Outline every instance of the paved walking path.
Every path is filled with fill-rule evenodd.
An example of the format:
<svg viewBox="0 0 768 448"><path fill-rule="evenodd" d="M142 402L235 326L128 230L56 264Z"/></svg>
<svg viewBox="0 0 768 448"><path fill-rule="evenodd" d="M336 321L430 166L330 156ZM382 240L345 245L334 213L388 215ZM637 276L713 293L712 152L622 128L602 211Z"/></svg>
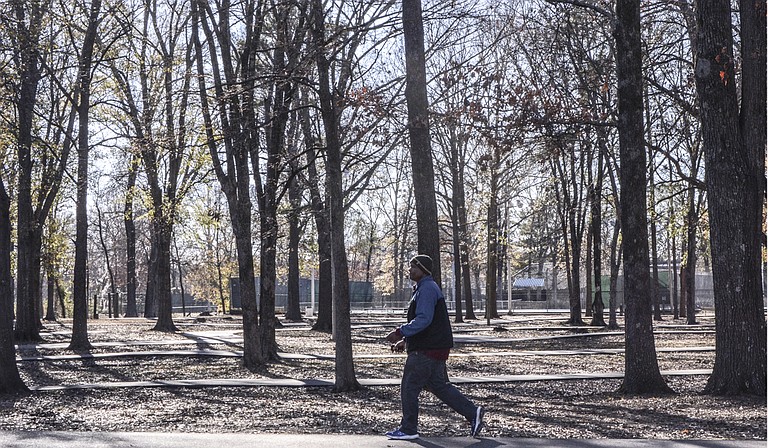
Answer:
<svg viewBox="0 0 768 448"><path fill-rule="evenodd" d="M316 448L414 448L418 447L441 448L494 448L501 447L524 448L765 448L766 441L730 440L680 440L608 439L547 439L513 438L426 437L412 441L391 441L380 435L307 435L285 434L184 433L122 432L41 432L37 431L15 432L0 432L0 446L11 448L137 448L251 448L258 447L281 448L309 447Z"/></svg>

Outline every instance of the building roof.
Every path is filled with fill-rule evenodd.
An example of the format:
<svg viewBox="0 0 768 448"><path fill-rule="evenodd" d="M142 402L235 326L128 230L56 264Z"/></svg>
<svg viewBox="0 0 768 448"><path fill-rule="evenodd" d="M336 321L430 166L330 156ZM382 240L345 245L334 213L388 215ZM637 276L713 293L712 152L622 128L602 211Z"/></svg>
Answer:
<svg viewBox="0 0 768 448"><path fill-rule="evenodd" d="M515 279L513 286L513 288L540 288L544 287L544 278L521 278L519 279Z"/></svg>

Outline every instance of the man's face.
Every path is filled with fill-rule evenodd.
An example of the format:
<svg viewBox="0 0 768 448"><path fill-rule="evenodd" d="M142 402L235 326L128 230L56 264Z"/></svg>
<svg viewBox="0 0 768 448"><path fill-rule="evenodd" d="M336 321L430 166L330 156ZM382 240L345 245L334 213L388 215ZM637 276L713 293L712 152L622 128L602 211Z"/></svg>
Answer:
<svg viewBox="0 0 768 448"><path fill-rule="evenodd" d="M414 263L410 263L409 266L409 276L412 281L418 281L425 276L424 272Z"/></svg>

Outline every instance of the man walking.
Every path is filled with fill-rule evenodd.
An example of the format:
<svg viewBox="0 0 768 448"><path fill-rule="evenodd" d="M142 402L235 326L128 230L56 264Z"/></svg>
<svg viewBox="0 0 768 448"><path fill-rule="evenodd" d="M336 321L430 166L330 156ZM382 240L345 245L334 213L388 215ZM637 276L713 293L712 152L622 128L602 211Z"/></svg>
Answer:
<svg viewBox="0 0 768 448"><path fill-rule="evenodd" d="M385 434L389 439L410 440L418 438L419 393L426 388L457 412L465 417L470 423L470 436L476 437L483 427L484 408L475 405L450 383L447 376L446 361L453 346L453 340L449 317L444 297L440 288L432 277L432 259L426 255L417 255L410 260L409 278L416 283L414 291L408 307L407 322L388 334L386 338L392 345L393 352L406 350L408 354L403 373L401 385L402 418L400 427Z"/></svg>

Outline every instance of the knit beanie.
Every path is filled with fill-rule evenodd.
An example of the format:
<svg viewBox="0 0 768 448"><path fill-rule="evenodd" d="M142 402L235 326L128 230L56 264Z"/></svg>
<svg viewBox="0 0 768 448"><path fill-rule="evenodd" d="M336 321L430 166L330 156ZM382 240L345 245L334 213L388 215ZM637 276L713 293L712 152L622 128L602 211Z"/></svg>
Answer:
<svg viewBox="0 0 768 448"><path fill-rule="evenodd" d="M433 265L432 259L428 255L420 254L414 257L409 261L414 264L427 275L432 275L432 271Z"/></svg>

